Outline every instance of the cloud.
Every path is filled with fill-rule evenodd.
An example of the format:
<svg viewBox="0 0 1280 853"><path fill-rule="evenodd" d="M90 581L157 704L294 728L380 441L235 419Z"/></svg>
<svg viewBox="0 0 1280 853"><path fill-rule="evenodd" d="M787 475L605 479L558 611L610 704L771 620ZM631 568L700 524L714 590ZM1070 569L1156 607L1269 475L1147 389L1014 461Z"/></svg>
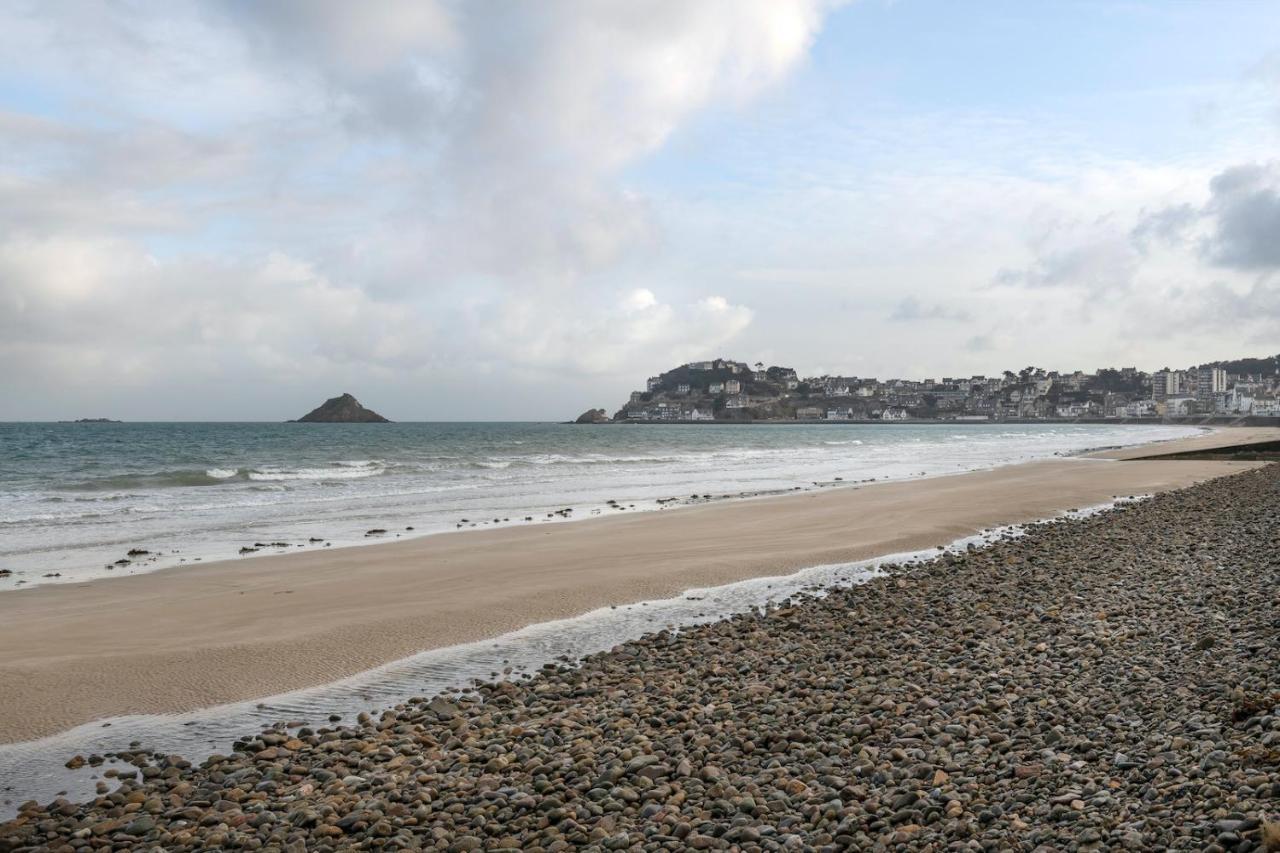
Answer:
<svg viewBox="0 0 1280 853"><path fill-rule="evenodd" d="M1195 247L1201 258L1214 266L1252 272L1262 272L1280 267L1280 165L1248 163L1232 166L1221 171L1208 182L1209 198L1202 204L1182 203L1144 213L1130 233L1134 245L1145 254L1155 243L1178 248Z"/></svg>
<svg viewBox="0 0 1280 853"><path fill-rule="evenodd" d="M1224 321L1237 324L1242 328L1262 322L1272 323L1280 322L1280 282L1268 279L1260 279L1241 292L1220 283L1210 289L1206 301L1207 309ZM1275 340L1274 324L1263 339Z"/></svg>
<svg viewBox="0 0 1280 853"><path fill-rule="evenodd" d="M643 372L656 353L695 352L731 339L751 323L752 310L694 286L661 299L645 268L662 241L649 198L630 186L625 173L709 106L742 106L782 81L805 57L832 5L824 0L733 0L495 5L399 0L357 6L337 0L177 2L112 15L86 3L13 5L0 12L0 57L0 70L26 82L22 100L0 109L0 332L0 351L10 375L41 376L51 389L199 374L281 383L355 370L420 372L442 364L483 364L493 371Z"/></svg>
<svg viewBox="0 0 1280 853"><path fill-rule="evenodd" d="M622 294L596 309L568 314L538 299L509 301L495 307L492 317L475 327L482 332L488 353L502 353L507 360L535 371L558 372L568 370L584 375L612 373L632 364L650 362L655 351L672 364L711 356L745 330L753 319L753 311L719 296L710 296L690 303L673 304L660 301L652 291L643 288Z"/></svg>
<svg viewBox="0 0 1280 853"><path fill-rule="evenodd" d="M1096 297L1115 294L1129 289L1139 264L1138 254L1129 235L1104 227L1089 227L1078 229L1072 228L1054 236L1038 252L1032 264L1024 268L1003 268L997 272L994 281L996 285L1032 288L1061 288L1081 291Z"/></svg>
<svg viewBox="0 0 1280 853"><path fill-rule="evenodd" d="M936 303L926 305L913 296L908 296L898 303L888 317L889 321L902 322L910 322L924 320L968 321L973 317L969 312L963 309L950 307Z"/></svg>
<svg viewBox="0 0 1280 853"><path fill-rule="evenodd" d="M376 302L358 288L336 284L305 262L277 253L255 261L228 262L204 259L163 262L122 241L16 237L0 245L0 359L53 381L83 384L120 382L135 384L165 376L178 367L189 376L260 373L287 379L327 366L355 364L367 369L415 369L431 364L431 331L393 305Z"/></svg>
<svg viewBox="0 0 1280 853"><path fill-rule="evenodd" d="M1144 214L1130 232L1132 240L1138 249L1145 252L1152 243L1157 241L1167 245L1178 245L1184 242L1189 230L1195 226L1200 216L1199 210L1191 204L1183 203Z"/></svg>
<svg viewBox="0 0 1280 853"><path fill-rule="evenodd" d="M997 337L994 333L986 333L969 337L964 343L964 349L969 352L974 353L983 353L993 351L997 349L999 345Z"/></svg>
<svg viewBox="0 0 1280 853"><path fill-rule="evenodd" d="M1203 245L1204 254L1216 265L1254 271L1280 268L1280 167L1273 163L1268 165L1248 164L1228 168L1210 182L1211 197L1202 214L1211 221L1211 231Z"/></svg>

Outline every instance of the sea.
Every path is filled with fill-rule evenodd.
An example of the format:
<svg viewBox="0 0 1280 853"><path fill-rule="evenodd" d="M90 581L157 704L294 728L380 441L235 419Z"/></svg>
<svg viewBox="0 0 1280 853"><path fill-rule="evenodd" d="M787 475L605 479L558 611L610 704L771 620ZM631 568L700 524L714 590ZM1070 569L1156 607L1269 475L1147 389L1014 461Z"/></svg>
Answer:
<svg viewBox="0 0 1280 853"><path fill-rule="evenodd" d="M1085 450L1177 438L1196 432L1193 428L1159 425L956 423L929 424L583 425L543 423L428 423L362 424L235 423L0 423L0 570L0 594L17 593L43 584L79 582L227 559L259 559L299 549L361 545L408 537L504 526L557 523L621 512L667 511L691 503L742 499L865 482L930 477L1051 457L1076 457Z"/></svg>

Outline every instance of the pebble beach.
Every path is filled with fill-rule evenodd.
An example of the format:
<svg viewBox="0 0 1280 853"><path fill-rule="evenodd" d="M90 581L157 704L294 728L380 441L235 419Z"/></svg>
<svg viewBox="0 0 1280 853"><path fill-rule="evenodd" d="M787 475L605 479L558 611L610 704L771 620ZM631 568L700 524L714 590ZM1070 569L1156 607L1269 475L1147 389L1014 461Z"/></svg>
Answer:
<svg viewBox="0 0 1280 853"><path fill-rule="evenodd" d="M199 764L138 750L92 802L27 803L0 830L0 850L219 849L274 850L607 850L1280 849L1280 527L1280 466L1272 465L1168 492L1086 517L1038 523L987 548L894 566L880 579L682 631L657 633L580 661L550 665L532 678L493 682L324 725L268 727ZM102 756L68 756L72 762L101 762Z"/></svg>

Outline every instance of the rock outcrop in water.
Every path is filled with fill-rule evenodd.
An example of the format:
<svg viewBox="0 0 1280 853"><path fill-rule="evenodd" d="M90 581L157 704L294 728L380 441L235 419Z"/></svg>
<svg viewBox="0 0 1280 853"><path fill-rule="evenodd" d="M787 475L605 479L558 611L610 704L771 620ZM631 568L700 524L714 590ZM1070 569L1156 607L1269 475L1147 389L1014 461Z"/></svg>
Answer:
<svg viewBox="0 0 1280 853"><path fill-rule="evenodd" d="M354 396L347 392L339 397L331 398L317 408L300 418L295 422L324 423L391 423L388 419L373 411L362 406Z"/></svg>
<svg viewBox="0 0 1280 853"><path fill-rule="evenodd" d="M611 422L611 419L604 408L588 409L574 421L577 424L598 424Z"/></svg>

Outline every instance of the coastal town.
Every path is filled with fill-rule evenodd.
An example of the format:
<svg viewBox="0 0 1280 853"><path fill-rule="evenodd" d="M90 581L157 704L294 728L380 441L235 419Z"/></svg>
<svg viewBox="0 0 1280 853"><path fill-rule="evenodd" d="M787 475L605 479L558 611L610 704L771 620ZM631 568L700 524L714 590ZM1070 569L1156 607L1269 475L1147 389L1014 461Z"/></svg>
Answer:
<svg viewBox="0 0 1280 853"><path fill-rule="evenodd" d="M578 420L583 423L624 422L895 421L932 420L969 421L1213 418L1280 418L1280 356L1208 363L1187 368L1144 372L1134 367L1102 368L1092 373L1048 371L1032 366L998 375L909 379L825 375L802 377L793 368L721 358L690 362L647 379L644 389L632 391L629 400L610 417L602 408L585 412Z"/></svg>

